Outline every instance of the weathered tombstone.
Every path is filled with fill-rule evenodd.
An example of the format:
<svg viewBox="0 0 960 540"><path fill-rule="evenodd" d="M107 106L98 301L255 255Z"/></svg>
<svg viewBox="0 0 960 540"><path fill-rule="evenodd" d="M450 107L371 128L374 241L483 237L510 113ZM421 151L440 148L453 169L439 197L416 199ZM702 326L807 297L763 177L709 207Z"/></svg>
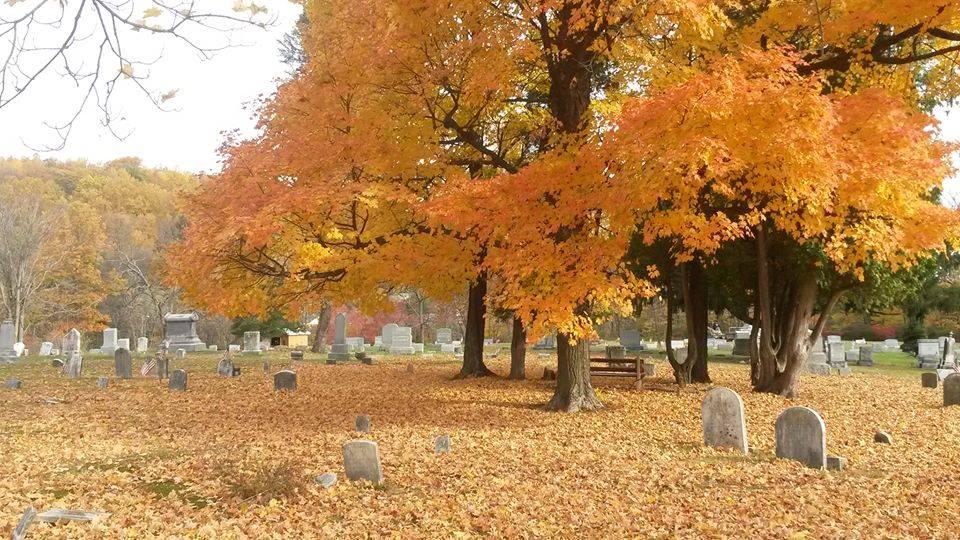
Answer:
<svg viewBox="0 0 960 540"><path fill-rule="evenodd" d="M376 442L364 440L352 440L343 445L343 454L345 474L349 480L365 480L380 485L383 481L383 476L378 446Z"/></svg>
<svg viewBox="0 0 960 540"><path fill-rule="evenodd" d="M936 369L940 366L941 358L939 346L939 340L935 339L917 339L917 349L918 367L925 369Z"/></svg>
<svg viewBox="0 0 960 540"><path fill-rule="evenodd" d="M943 402L944 406L950 406L960 404L960 373L953 373L945 378L943 381Z"/></svg>
<svg viewBox="0 0 960 540"><path fill-rule="evenodd" d="M776 421L775 429L776 445L776 455L780 458L798 461L809 467L823 469L826 465L826 448L825 425L819 414L815 411L806 407L790 407L781 413Z"/></svg>
<svg viewBox="0 0 960 540"><path fill-rule="evenodd" d="M892 437L889 433L882 431L877 431L874 436L874 442L882 444L893 444Z"/></svg>
<svg viewBox="0 0 960 540"><path fill-rule="evenodd" d="M921 374L921 379L922 387L927 388L937 388L939 380L938 374L934 372L925 372Z"/></svg>
<svg viewBox="0 0 960 540"><path fill-rule="evenodd" d="M271 370L271 365L269 361L270 360L265 360L262 365L262 369L264 373L269 373Z"/></svg>
<svg viewBox="0 0 960 540"><path fill-rule="evenodd" d="M39 353L40 356L49 356L52 354L53 346L53 342L42 342L40 346Z"/></svg>
<svg viewBox="0 0 960 540"><path fill-rule="evenodd" d="M64 361L58 358L54 358L56 359L53 359L51 365L55 368L63 369L65 365Z"/></svg>
<svg viewBox="0 0 960 540"><path fill-rule="evenodd" d="M117 348L123 348L129 350L127 351L131 350L130 347L130 342L129 338L122 338L117 340Z"/></svg>
<svg viewBox="0 0 960 540"><path fill-rule="evenodd" d="M627 355L626 347L622 346L607 346L605 350L606 356L609 359L625 359Z"/></svg>
<svg viewBox="0 0 960 540"><path fill-rule="evenodd" d="M290 356L292 360L301 361L304 359L305 355L304 351L298 350L293 350L290 352Z"/></svg>
<svg viewBox="0 0 960 540"><path fill-rule="evenodd" d="M158 353L156 357L156 361L157 377L161 380L169 378L169 360L164 352L162 353Z"/></svg>
<svg viewBox="0 0 960 540"><path fill-rule="evenodd" d="M391 354L402 354L404 355L417 353L412 340L412 328L408 327L401 327L397 326L391 333L392 339L388 344L388 352Z"/></svg>
<svg viewBox="0 0 960 540"><path fill-rule="evenodd" d="M75 328L69 331L64 338L62 344L62 350L63 354L69 356L69 352L81 352L81 333Z"/></svg>
<svg viewBox="0 0 960 540"><path fill-rule="evenodd" d="M346 334L347 322L345 313L338 313L335 319L335 328L334 341L331 346L331 350L328 355L327 364L333 364L340 361L346 361L350 359L349 347L346 341Z"/></svg>
<svg viewBox="0 0 960 540"><path fill-rule="evenodd" d="M337 477L336 473L325 473L320 475L315 478L315 482L323 487L323 488L328 489L334 486L337 482Z"/></svg>
<svg viewBox="0 0 960 540"><path fill-rule="evenodd" d="M108 387L109 383L109 377L105 376L99 376L96 383L96 387L99 389L104 389Z"/></svg>
<svg viewBox="0 0 960 540"><path fill-rule="evenodd" d="M704 443L708 446L731 448L746 453L748 452L748 446L744 407L742 400L738 394L729 388L717 387L708 391L702 403L702 419Z"/></svg>
<svg viewBox="0 0 960 540"><path fill-rule="evenodd" d="M228 350L231 352L241 352L241 346L237 344L231 344L229 345L228 346Z"/></svg>
<svg viewBox="0 0 960 540"><path fill-rule="evenodd" d="M435 440L434 449L436 454L447 453L451 453L451 438L449 434L445 434L436 437Z"/></svg>
<svg viewBox="0 0 960 540"><path fill-rule="evenodd" d="M6 388L11 389L21 389L22 385L22 380L13 378L15 379L9 379L5 381Z"/></svg>
<svg viewBox="0 0 960 540"><path fill-rule="evenodd" d="M177 359L182 360L186 358L187 354L186 350L181 348L176 350Z"/></svg>
<svg viewBox="0 0 960 540"><path fill-rule="evenodd" d="M452 330L449 328L438 328L436 332L437 336L436 341L437 344L450 344L452 341Z"/></svg>
<svg viewBox="0 0 960 540"><path fill-rule="evenodd" d="M622 327L619 332L619 337L620 345L627 349L641 349L642 347L641 335L637 328L624 328Z"/></svg>
<svg viewBox="0 0 960 540"><path fill-rule="evenodd" d="M12 320L5 320L0 325L0 360L9 363L15 362L19 355L14 348L16 340L14 326Z"/></svg>
<svg viewBox="0 0 960 540"><path fill-rule="evenodd" d="M834 470L841 471L846 468L847 459L843 457L830 455L831 456L827 456L826 463L826 468L829 470Z"/></svg>
<svg viewBox="0 0 960 540"><path fill-rule="evenodd" d="M873 366L873 345L863 345L859 349L858 366Z"/></svg>
<svg viewBox="0 0 960 540"><path fill-rule="evenodd" d="M146 337L139 337L137 340L136 353L144 353L148 351L149 345L149 339Z"/></svg>
<svg viewBox="0 0 960 540"><path fill-rule="evenodd" d="M808 373L822 375L829 375L831 371L824 345L824 340L821 338L814 341L809 352L807 361L803 369Z"/></svg>
<svg viewBox="0 0 960 540"><path fill-rule="evenodd" d="M370 433L370 417L365 415L358 415L355 419L355 431L362 433Z"/></svg>
<svg viewBox="0 0 960 540"><path fill-rule="evenodd" d="M883 343L885 351L900 351L900 342L896 339L885 339Z"/></svg>
<svg viewBox="0 0 960 540"><path fill-rule="evenodd" d="M165 338L169 343L169 348L180 349L193 352L206 350L207 346L199 338L196 331L196 324L199 320L199 315L195 313L175 314L168 313L163 316Z"/></svg>
<svg viewBox="0 0 960 540"><path fill-rule="evenodd" d="M81 378L83 363L83 357L78 351L69 353L65 368L66 373L68 378L73 379Z"/></svg>
<svg viewBox="0 0 960 540"><path fill-rule="evenodd" d="M168 385L170 390L179 391L187 391L187 372L181 369L176 369L170 375Z"/></svg>
<svg viewBox="0 0 960 540"><path fill-rule="evenodd" d="M846 357L843 343L838 341L828 341L826 344L828 359L830 365L835 368L846 367Z"/></svg>
<svg viewBox="0 0 960 540"><path fill-rule="evenodd" d="M956 365L955 344L955 339L952 334L943 341L943 350L940 364L940 368L952 368Z"/></svg>
<svg viewBox="0 0 960 540"><path fill-rule="evenodd" d="M233 377L234 369L234 365L231 356L228 350L219 362L217 369L218 374L223 377Z"/></svg>
<svg viewBox="0 0 960 540"><path fill-rule="evenodd" d="M827 335L826 338L826 342L829 343L841 343L842 340L840 335Z"/></svg>
<svg viewBox="0 0 960 540"><path fill-rule="evenodd" d="M394 323L389 323L383 326L381 332L381 345L386 348L392 347L393 339L393 333L399 326Z"/></svg>
<svg viewBox="0 0 960 540"><path fill-rule="evenodd" d="M250 331L244 332L243 341L243 354L261 354L260 337L260 331Z"/></svg>
<svg viewBox="0 0 960 540"><path fill-rule="evenodd" d="M651 362L644 362L643 367L644 373L643 371L645 377L654 377L656 374L656 364Z"/></svg>
<svg viewBox="0 0 960 540"><path fill-rule="evenodd" d="M288 370L281 370L274 375L274 383L275 391L288 390L296 390L297 386L296 373Z"/></svg>
<svg viewBox="0 0 960 540"><path fill-rule="evenodd" d="M210 352L218 352L219 350L219 346L217 345L209 345L206 349Z"/></svg>
<svg viewBox="0 0 960 540"><path fill-rule="evenodd" d="M117 348L114 354L115 358L115 375L120 378L127 379L132 378L132 359L129 350L122 348Z"/></svg>
<svg viewBox="0 0 960 540"><path fill-rule="evenodd" d="M103 331L102 345L99 350L101 354L110 355L114 354L118 346L117 339L118 341L117 328L108 328Z"/></svg>

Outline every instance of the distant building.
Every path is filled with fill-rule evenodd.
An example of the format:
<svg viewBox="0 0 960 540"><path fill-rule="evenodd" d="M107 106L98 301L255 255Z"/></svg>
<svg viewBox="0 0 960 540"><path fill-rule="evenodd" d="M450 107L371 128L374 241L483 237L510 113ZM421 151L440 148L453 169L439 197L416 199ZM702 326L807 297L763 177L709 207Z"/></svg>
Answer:
<svg viewBox="0 0 960 540"><path fill-rule="evenodd" d="M305 348L309 346L309 341L310 333L305 331L301 332L294 331L287 329L283 334L271 338L271 347L283 347L294 348L303 347Z"/></svg>

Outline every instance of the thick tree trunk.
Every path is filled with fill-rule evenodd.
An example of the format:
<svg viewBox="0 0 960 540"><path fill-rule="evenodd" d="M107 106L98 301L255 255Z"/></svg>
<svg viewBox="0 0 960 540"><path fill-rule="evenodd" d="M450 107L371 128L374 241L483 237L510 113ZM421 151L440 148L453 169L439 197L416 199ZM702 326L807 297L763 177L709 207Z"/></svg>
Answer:
<svg viewBox="0 0 960 540"><path fill-rule="evenodd" d="M684 264L682 269L685 316L688 339L688 362L692 362L691 369L691 382L706 383L711 382L708 371L707 337L708 311L706 278L702 264L698 259Z"/></svg>
<svg viewBox="0 0 960 540"><path fill-rule="evenodd" d="M513 380L521 380L525 379L525 365L526 343L527 333L522 321L518 316L513 316L513 330L511 344L511 365L509 378Z"/></svg>
<svg viewBox="0 0 960 540"><path fill-rule="evenodd" d="M331 318L332 310L332 305L325 302L322 306L317 318L318 322L315 332L314 341L311 347L311 351L315 353L326 353L326 335Z"/></svg>
<svg viewBox="0 0 960 540"><path fill-rule="evenodd" d="M464 338L464 361L457 378L477 377L495 375L484 365L483 354L483 345L485 329L487 278L485 273L481 273L474 282L470 284L468 296L468 305L466 326Z"/></svg>
<svg viewBox="0 0 960 540"><path fill-rule="evenodd" d="M672 346L673 332L673 321L677 307L673 292L672 269L666 269L666 324L664 340L667 359L671 366L674 372L675 380L679 386L684 386L691 382L692 368L692 363L690 360L689 349L682 352L674 351Z"/></svg>
<svg viewBox="0 0 960 540"><path fill-rule="evenodd" d="M550 402L546 405L546 409L564 412L574 412L601 409L603 405L592 388L590 375L589 348L589 341L584 339L574 342L570 335L565 333L558 333L557 338L558 369L557 374L557 382L554 394Z"/></svg>

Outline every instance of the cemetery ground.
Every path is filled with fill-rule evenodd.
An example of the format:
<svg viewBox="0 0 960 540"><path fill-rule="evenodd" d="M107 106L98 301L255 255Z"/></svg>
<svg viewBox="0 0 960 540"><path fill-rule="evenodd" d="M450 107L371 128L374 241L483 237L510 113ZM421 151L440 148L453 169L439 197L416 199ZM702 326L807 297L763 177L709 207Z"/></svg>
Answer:
<svg viewBox="0 0 960 540"><path fill-rule="evenodd" d="M498 379L452 380L459 364L452 356L377 357L377 365L324 365L315 354L296 364L298 390L274 393L272 373L290 363L288 354L233 355L242 375L231 379L216 375L219 354L195 353L170 365L190 372L187 392L172 392L153 376L139 377L142 356L135 359L133 380L113 378L113 358L86 358L81 380L68 380L45 359L31 358L0 368L0 379L21 378L21 390L0 389L0 535L8 536L26 507L77 509L111 514L92 523L33 524L29 538L278 538L395 536L417 538L481 537L734 537L769 538L958 537L955 496L960 490L960 408L942 408L942 390L921 388L919 370L901 370L897 354L848 376L805 376L797 399L750 393L746 365L720 361L710 365L714 384L736 389L745 402L750 453L744 455L703 446L699 405L710 385L693 385L678 391L664 362L640 392L625 378L594 381L606 408L600 412L567 415L542 411L554 383L538 379L543 367L556 359L528 354L528 381ZM780 411L799 404L819 411L826 423L828 452L848 459L845 471L818 471L774 456L774 422ZM380 486L350 482L344 477L341 444L359 437L378 442L386 481ZM434 438L444 433L452 436L451 454L434 454ZM338 473L339 483L326 490L313 479L326 472ZM356 415L370 416L370 434L354 433ZM878 429L892 434L893 445L872 442ZM488 361L498 373L507 373L509 357ZM96 389L96 379L111 376L107 389ZM264 359L272 361L271 375L261 369Z"/></svg>

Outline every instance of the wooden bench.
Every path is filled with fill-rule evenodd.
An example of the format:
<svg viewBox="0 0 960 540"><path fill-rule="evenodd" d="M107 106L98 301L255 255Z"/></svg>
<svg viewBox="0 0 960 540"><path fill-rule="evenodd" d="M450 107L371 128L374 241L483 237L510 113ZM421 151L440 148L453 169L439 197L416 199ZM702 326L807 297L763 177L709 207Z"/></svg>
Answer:
<svg viewBox="0 0 960 540"><path fill-rule="evenodd" d="M644 370L644 363L639 357L627 358L590 358L590 369L591 377L599 376L620 377L632 377L639 383L645 375Z"/></svg>

